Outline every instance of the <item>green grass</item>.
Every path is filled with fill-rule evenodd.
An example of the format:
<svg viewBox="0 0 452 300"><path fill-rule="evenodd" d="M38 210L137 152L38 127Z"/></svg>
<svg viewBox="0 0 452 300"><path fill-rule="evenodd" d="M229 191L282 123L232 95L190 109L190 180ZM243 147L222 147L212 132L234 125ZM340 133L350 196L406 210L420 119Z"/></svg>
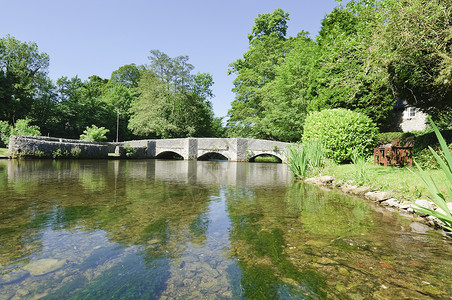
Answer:
<svg viewBox="0 0 452 300"><path fill-rule="evenodd" d="M385 191L393 191L396 199L412 200L420 198L425 199L429 193L419 177L414 174L407 168L375 166L370 162L366 162L364 166L366 170L366 177L361 179L360 185L368 186L373 189L377 189ZM358 185L356 178L356 167L352 164L343 164L339 165L329 162L322 171L323 174L333 176L336 180L351 181ZM432 170L426 170L427 174L431 176L435 182L437 182L441 191L446 191L446 184L443 173L439 170L430 169ZM412 171L417 172L416 168L412 168Z"/></svg>
<svg viewBox="0 0 452 300"><path fill-rule="evenodd" d="M6 148L0 148L0 155L2 155L6 156L8 152L8 149Z"/></svg>

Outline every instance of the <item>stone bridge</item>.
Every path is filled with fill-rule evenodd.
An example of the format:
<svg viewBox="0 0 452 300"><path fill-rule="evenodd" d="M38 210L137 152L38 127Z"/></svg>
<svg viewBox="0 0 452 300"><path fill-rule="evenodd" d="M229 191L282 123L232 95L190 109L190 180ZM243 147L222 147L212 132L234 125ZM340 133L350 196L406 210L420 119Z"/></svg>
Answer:
<svg viewBox="0 0 452 300"><path fill-rule="evenodd" d="M176 154L186 160L202 160L211 157L223 157L230 161L253 161L256 157L264 155L271 155L279 158L282 162L286 161L286 154L289 143L275 141L241 138L183 138L179 139L140 140L124 142L116 144L116 151L121 152L123 148L129 146L143 152L139 155L149 158L165 158L167 155Z"/></svg>
<svg viewBox="0 0 452 300"><path fill-rule="evenodd" d="M253 161L256 157L264 155L271 155L279 158L282 162L286 162L286 154L289 143L275 141L241 138L184 138L168 139L136 140L117 143L105 143L46 137L36 137L10 136L9 152L11 156L16 156L21 153L24 156L55 157L55 153L69 157L92 158L104 158L108 157L108 153L115 153L122 157L126 157L127 149L133 149L134 157L141 158L165 158L172 157L176 155L181 157L186 160L205 160L211 158L222 158L231 161Z"/></svg>

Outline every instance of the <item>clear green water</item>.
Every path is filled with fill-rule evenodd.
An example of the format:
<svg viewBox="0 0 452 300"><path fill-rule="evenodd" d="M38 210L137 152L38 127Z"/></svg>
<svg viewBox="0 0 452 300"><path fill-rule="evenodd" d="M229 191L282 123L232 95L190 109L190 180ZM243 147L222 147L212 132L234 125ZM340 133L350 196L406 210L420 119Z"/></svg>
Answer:
<svg viewBox="0 0 452 300"><path fill-rule="evenodd" d="M0 299L452 299L452 242L437 232L425 229L421 225L359 199L293 182L285 164L167 161L160 160L116 161L30 161L2 160L0 164Z"/></svg>

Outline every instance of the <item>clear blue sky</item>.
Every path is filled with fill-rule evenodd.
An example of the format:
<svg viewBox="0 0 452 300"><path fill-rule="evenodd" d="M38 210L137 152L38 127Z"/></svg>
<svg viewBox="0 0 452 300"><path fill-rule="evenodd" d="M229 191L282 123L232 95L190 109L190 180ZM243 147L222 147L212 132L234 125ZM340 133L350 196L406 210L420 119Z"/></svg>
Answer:
<svg viewBox="0 0 452 300"><path fill-rule="evenodd" d="M210 72L215 82L213 89L215 97L212 101L216 116L225 116L234 97L232 90L234 76L227 76L228 65L242 56L248 47L247 35L250 31L258 14L273 12L277 8L281 8L290 14L288 36L294 36L302 30L309 31L313 38L317 35L321 21L339 2L332 0L230 0L226 1L214 0L168 0L164 1L136 0L121 1L115 0L78 0L74 1L54 0L5 0L1 3L0 26L0 37L4 37L8 34L23 42L36 42L40 52L47 52L50 57L49 76L55 80L62 76L72 77L76 75L85 80L92 75L97 75L103 78L110 78L111 72L126 64L134 63L138 65L148 63L149 50L158 49L173 57L180 55L188 55L197 72Z"/></svg>

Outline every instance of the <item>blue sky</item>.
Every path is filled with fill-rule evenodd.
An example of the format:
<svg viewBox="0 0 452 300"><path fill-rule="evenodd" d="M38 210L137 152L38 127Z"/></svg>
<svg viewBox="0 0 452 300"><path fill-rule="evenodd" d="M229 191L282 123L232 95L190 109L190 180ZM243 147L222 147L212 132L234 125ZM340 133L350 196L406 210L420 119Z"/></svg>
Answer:
<svg viewBox="0 0 452 300"><path fill-rule="evenodd" d="M1 6L0 29L0 37L4 37L8 34L23 42L36 42L40 52L47 52L50 57L49 76L55 80L62 76L72 77L77 75L84 80L93 74L105 78L110 78L111 72L126 64L148 64L149 49L157 49L173 57L180 55L188 55L197 72L210 72L215 82L213 89L215 97L212 101L216 116L225 116L234 97L232 92L234 76L227 76L228 65L242 56L248 47L247 35L250 31L258 14L273 12L278 7L291 14L288 24L288 36L294 36L302 30L309 31L312 38L317 35L321 21L339 2L332 0L281 0L277 1L263 0L234 0L230 1L208 0L191 1L183 0L168 0L164 1L138 0L121 1L113 0L78 0L74 1L52 0L3 0Z"/></svg>

